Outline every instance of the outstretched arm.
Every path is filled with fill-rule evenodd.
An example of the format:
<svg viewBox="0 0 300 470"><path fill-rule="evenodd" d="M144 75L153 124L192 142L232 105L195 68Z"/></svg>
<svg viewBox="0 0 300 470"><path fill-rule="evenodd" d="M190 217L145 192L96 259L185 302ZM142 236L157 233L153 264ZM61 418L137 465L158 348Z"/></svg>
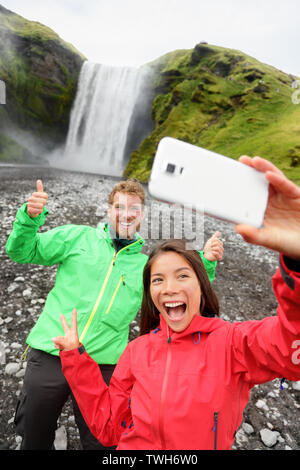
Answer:
<svg viewBox="0 0 300 470"><path fill-rule="evenodd" d="M37 191L32 193L27 203L24 203L17 213L16 218L13 224L13 229L6 243L6 252L11 259L16 262L22 264L29 263L49 266L60 263L67 257L73 239L78 234L78 230L74 230L74 226L70 224L39 233L39 229L45 222L48 212L45 206L49 196L44 192L42 180L36 180Z"/></svg>
<svg viewBox="0 0 300 470"><path fill-rule="evenodd" d="M246 225L236 225L235 230L241 234L246 242L265 247L280 252L280 264L273 278L273 288L278 301L277 317L267 317L260 321L245 322L234 325L232 341L236 372L245 372L245 378L254 383L260 383L280 376L295 380L300 380L299 358L298 358L300 342L300 277L299 273L300 259L300 188L285 177L283 173L270 162L259 157L251 158L243 155L239 161L265 173L269 183L269 197L264 219L263 227L259 229Z"/></svg>
<svg viewBox="0 0 300 470"><path fill-rule="evenodd" d="M129 347L126 348L117 365L108 387L105 383L97 363L88 355L83 346L79 344L77 328L77 313L75 308L72 313L71 327L69 325L62 314L60 317L65 335L52 338L55 345L60 351L60 355L62 366L62 370L75 397L77 403L88 426L93 434L103 445L108 446L117 445L120 439L122 433L129 429L132 424L131 408L128 404L134 380L131 372L130 363L130 354Z"/></svg>
<svg viewBox="0 0 300 470"><path fill-rule="evenodd" d="M280 255L280 264L273 278L273 289L278 301L277 316L270 316L263 319L243 322L233 324L231 331L232 354L234 371L238 373L244 373L245 380L254 384L266 382L278 377L284 377L293 381L300 381L300 273L287 267L285 256ZM297 268L300 272L300 261L292 263L292 267Z"/></svg>

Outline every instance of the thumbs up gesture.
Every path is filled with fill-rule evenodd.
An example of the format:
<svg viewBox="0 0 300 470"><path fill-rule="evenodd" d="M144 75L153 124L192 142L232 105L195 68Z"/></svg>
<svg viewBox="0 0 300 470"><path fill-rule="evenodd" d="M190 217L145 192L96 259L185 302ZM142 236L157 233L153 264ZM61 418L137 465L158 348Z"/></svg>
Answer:
<svg viewBox="0 0 300 470"><path fill-rule="evenodd" d="M220 240L220 232L218 231L214 233L212 237L208 239L204 247L204 254L205 258L211 261L219 261L222 259L224 250L222 240Z"/></svg>
<svg viewBox="0 0 300 470"><path fill-rule="evenodd" d="M32 194L28 200L27 209L28 215L33 218L35 218L43 212L43 209L46 203L48 198L48 194L43 191L43 184L41 180L37 180L36 185L36 187L37 191L32 193Z"/></svg>

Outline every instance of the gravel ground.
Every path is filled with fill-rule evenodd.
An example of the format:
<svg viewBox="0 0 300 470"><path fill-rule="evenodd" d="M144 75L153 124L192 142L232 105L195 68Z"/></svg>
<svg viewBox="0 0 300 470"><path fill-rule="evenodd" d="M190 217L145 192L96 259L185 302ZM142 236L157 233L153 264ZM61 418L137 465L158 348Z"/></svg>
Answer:
<svg viewBox="0 0 300 470"><path fill-rule="evenodd" d="M0 166L0 190L1 240L0 257L1 261L0 282L0 343L4 348L4 353L0 354L0 428L0 449L19 449L21 439L16 435L13 422L14 410L22 384L26 363L21 361L21 356L26 347L25 339L40 313L47 294L54 284L56 267L49 267L15 264L5 253L5 242L11 230L16 211L35 189L35 182L38 177L43 179L45 191L49 194L48 210L49 214L42 230L47 230L56 226L72 223L96 226L101 221L106 220L107 194L115 183L115 178L90 174L74 173L48 168ZM271 279L278 262L278 256L269 250L248 245L234 232L232 225L205 217L204 222L205 241L216 229L221 231L225 249L224 258L218 265L214 287L220 298L222 317L229 321L241 321L251 319L259 319L276 313L276 300L271 287ZM244 412L244 420L237 434L233 449L244 450L281 450L300 449L300 382L285 382L281 388L280 379L253 388L249 403ZM67 402L58 423L59 434L63 439L58 442L57 447L76 450L81 448L77 429L72 414L70 403ZM138 332L137 321L133 321L129 339L134 339ZM145 247L147 254L157 240L147 239Z"/></svg>

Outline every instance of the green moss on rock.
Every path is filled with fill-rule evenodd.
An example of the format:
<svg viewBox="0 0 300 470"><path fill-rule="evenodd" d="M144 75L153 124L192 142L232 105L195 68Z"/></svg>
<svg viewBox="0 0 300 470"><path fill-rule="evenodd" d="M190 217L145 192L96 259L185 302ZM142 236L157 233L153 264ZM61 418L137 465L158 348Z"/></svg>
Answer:
<svg viewBox="0 0 300 470"><path fill-rule="evenodd" d="M6 83L6 102L0 114L0 124L2 131L2 140L6 129L18 129L29 132L36 137L39 143L45 142L49 150L59 144L64 142L67 132L71 107L75 97L80 69L85 58L71 45L65 42L51 29L39 23L30 21L0 6L0 78ZM0 153L0 159L6 159L6 154Z"/></svg>

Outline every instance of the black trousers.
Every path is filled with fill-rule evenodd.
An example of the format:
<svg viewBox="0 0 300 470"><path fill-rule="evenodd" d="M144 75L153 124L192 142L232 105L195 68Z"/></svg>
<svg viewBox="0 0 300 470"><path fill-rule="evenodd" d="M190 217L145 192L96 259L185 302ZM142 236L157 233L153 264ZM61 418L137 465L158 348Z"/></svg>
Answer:
<svg viewBox="0 0 300 470"><path fill-rule="evenodd" d="M114 449L115 447L109 448L105 448L91 433L84 420L69 386L62 372L60 358L36 349L31 349L29 353L23 386L16 408L15 418L15 422L17 434L22 436L21 450L49 450L54 449L53 445L57 426L57 420L61 413L63 407L70 395L72 399L75 421L78 426L82 448L85 450L97 450ZM108 384L112 375L115 365L101 365L100 368L104 381Z"/></svg>

